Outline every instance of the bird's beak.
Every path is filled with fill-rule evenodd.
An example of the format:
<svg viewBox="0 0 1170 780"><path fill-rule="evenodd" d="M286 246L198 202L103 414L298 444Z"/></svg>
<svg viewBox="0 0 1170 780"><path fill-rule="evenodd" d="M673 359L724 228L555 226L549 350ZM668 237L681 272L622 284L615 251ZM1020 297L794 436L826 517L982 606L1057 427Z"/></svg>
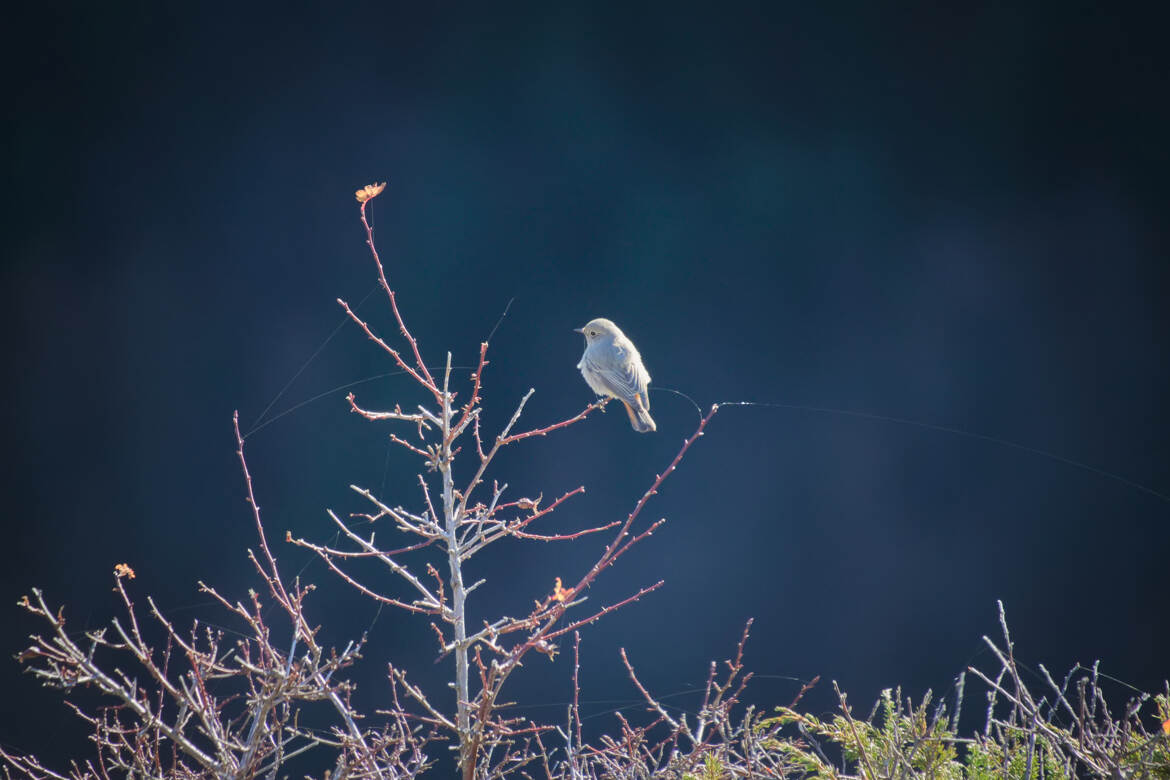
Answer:
<svg viewBox="0 0 1170 780"><path fill-rule="evenodd" d="M584 332L584 328L582 327L580 328L574 328L573 331L583 335Z"/></svg>

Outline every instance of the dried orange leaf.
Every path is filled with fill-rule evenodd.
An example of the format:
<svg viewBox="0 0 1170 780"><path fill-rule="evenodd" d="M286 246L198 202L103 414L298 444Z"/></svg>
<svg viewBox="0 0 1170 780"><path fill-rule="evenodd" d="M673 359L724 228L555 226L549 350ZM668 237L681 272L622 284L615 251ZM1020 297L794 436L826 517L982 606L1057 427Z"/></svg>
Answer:
<svg viewBox="0 0 1170 780"><path fill-rule="evenodd" d="M355 196L359 203L364 203L380 194L386 186L386 182L370 184L355 192Z"/></svg>
<svg viewBox="0 0 1170 780"><path fill-rule="evenodd" d="M557 577L555 580L555 584L553 596L554 600L563 603L573 596L574 588L563 588L561 578Z"/></svg>

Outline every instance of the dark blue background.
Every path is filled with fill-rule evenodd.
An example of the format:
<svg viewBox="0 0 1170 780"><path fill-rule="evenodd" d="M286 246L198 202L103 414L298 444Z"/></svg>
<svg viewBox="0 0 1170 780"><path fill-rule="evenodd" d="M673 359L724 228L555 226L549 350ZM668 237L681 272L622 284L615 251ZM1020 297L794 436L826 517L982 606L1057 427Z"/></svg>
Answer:
<svg viewBox="0 0 1170 780"><path fill-rule="evenodd" d="M335 297L360 302L375 282L351 192L376 179L391 182L372 208L380 246L404 313L430 362L468 365L512 298L492 345L484 419L494 431L528 387L537 388L525 419L541 424L576 413L591 397L574 367L582 346L572 327L608 315L637 341L655 381L699 401L756 400L906 418L1036 447L1148 488L993 441L875 419L786 408L725 408L647 512L669 523L599 582L594 606L664 577L664 588L585 632L585 698L630 699L616 648L626 646L655 692L673 694L702 682L708 659L728 657L747 617L757 618L747 664L763 675L836 678L863 710L883 686L943 690L968 663L990 664L979 636L996 633L995 599L1004 599L1021 659L1057 670L1100 657L1107 672L1147 691L1167 678L1166 564L1170 538L1168 315L1167 65L1159 20L1149 13L1074 3L955 10L842 4L534 4L501 10L470 4L208 7L144 4L26 8L8 21L4 262L6 555L0 654L10 658L39 626L12 605L32 585L42 586L78 628L99 626L117 611L110 571L123 560L175 619L227 620L195 592L199 578L238 598L255 586L244 552L256 543L229 427L233 408L250 424L342 319ZM411 505L415 463L385 443L390 427L361 422L338 393L286 415L248 440L250 462L271 535L330 536L324 509L359 510L350 482ZM658 434L639 437L614 413L509 451L496 476L545 499L582 484L588 488L545 528L571 528L623 516L698 421L687 400L654 393ZM521 613L560 576L575 581L601 541L571 546L503 544L472 565L488 582L473 605L476 614ZM83 729L12 662L0 662L0 688L26 703L3 720L0 743L62 759L84 753ZM370 703L380 701L385 660L402 661L443 696L425 621L382 612L358 678ZM279 400L273 411L393 367L353 326L346 326ZM530 661L509 690L536 716L559 720L570 688L568 655ZM324 586L309 607L332 639L357 635L376 613L313 563L303 576ZM367 407L424 401L406 380L391 377L355 388ZM762 677L752 695L765 705L788 703L799 683ZM361 308L384 333L394 333L384 299L375 294ZM280 543L286 573L311 560ZM968 702L969 729L980 725L982 701Z"/></svg>

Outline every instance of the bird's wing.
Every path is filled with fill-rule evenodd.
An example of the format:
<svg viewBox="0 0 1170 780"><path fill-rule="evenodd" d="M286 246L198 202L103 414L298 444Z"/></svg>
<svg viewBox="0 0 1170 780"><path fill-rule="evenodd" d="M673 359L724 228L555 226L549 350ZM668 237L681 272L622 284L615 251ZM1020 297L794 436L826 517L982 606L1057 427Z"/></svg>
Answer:
<svg viewBox="0 0 1170 780"><path fill-rule="evenodd" d="M615 361L616 365L601 365L586 355L583 359L592 371L601 377L606 384L613 390L615 395L622 399L631 400L642 393L644 401L646 385L641 374L646 373L636 371L633 367L634 362L622 359Z"/></svg>

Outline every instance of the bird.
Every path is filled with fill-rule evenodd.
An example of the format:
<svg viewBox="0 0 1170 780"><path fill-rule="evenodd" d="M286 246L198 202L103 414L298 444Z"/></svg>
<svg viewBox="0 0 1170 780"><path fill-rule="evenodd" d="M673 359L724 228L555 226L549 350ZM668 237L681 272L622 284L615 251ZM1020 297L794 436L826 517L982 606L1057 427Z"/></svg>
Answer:
<svg viewBox="0 0 1170 780"><path fill-rule="evenodd" d="M582 327L573 329L585 337L585 350L577 366L590 388L598 395L619 400L625 406L633 429L640 433L656 431L656 425L649 412L648 388L651 378L636 347L617 325L605 318L595 318Z"/></svg>

